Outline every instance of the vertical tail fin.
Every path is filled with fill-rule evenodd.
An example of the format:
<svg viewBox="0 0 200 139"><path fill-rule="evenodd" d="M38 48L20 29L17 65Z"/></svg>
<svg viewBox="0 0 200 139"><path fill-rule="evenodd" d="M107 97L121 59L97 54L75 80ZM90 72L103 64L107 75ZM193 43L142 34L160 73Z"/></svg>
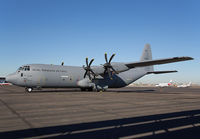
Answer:
<svg viewBox="0 0 200 139"><path fill-rule="evenodd" d="M146 44L143 50L143 51L140 61L143 61L152 60L152 53L151 49L150 44ZM149 66L145 67L145 69L147 72L151 72L155 70L154 69L153 66Z"/></svg>

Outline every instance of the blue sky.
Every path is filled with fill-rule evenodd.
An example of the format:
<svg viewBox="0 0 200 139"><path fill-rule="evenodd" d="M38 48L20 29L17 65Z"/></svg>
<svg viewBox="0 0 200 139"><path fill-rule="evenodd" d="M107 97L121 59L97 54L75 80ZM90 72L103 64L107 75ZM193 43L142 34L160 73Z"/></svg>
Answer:
<svg viewBox="0 0 200 139"><path fill-rule="evenodd" d="M165 82L171 79L181 82L187 82L191 81L195 83L200 83L200 59L199 55L200 49L200 1L196 0L115 0L0 0L0 45L1 56L0 65L0 76L5 76L10 73L15 71L20 65L34 63L59 64L63 61L68 65L82 66L85 62L85 57L95 58L95 65L104 63L104 54L106 51L109 55L117 53L113 61L127 62L138 61L141 55L143 48L146 43L150 43L152 47L153 59L180 56L191 56L196 60L157 66L154 68L157 70L178 70L179 72L174 74L156 75L147 76L137 82L150 83Z"/></svg>

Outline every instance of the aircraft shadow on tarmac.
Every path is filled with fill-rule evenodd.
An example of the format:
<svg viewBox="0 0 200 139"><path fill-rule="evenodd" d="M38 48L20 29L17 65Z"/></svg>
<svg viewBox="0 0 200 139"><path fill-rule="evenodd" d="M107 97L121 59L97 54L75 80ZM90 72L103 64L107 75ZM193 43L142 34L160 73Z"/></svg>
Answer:
<svg viewBox="0 0 200 139"><path fill-rule="evenodd" d="M108 92L123 93L147 93L162 94L179 94L181 93L177 93L163 90L150 89L136 90L132 89L134 90L123 90L119 89L121 90L108 90Z"/></svg>
<svg viewBox="0 0 200 139"><path fill-rule="evenodd" d="M116 90L109 89L108 92L124 93L148 93L163 94L179 94L182 92L175 92L171 90L165 89L154 88L156 89L152 88L146 89L136 89L138 88L134 89L134 88L125 89L121 88L123 89L114 89Z"/></svg>
<svg viewBox="0 0 200 139"><path fill-rule="evenodd" d="M157 93L160 92L155 89L150 89L152 88L148 89L144 89L126 88L117 89L118 88L114 89L110 89L106 90L106 92L110 92L121 93L142 93L155 92ZM66 89L64 88L59 88L55 89L45 89L33 90L34 93L40 93L44 92L48 93L59 92L80 92L78 93L82 92L80 93L89 92L94 93L97 91L93 90L92 92L90 91L81 91L78 87L77 89L73 88L69 89L71 88Z"/></svg>
<svg viewBox="0 0 200 139"><path fill-rule="evenodd" d="M177 92L177 93L171 90L168 89L170 88L165 88L161 89L157 88L139 88L129 87L125 88L127 87L123 88L117 89L119 88L113 89L109 89L105 91L107 92L124 93L153 93L170 94L180 94L181 92L176 90ZM60 93L64 92L68 93L75 92L81 93L88 92L94 93L97 91L93 90L92 92L90 91L82 91L78 88L59 88L53 89L53 88L51 89L45 89L33 90L34 93L49 93L62 92Z"/></svg>
<svg viewBox="0 0 200 139"><path fill-rule="evenodd" d="M70 92L68 93L73 92L80 92L80 89L53 89L49 90L34 90L33 93L49 93L62 92L67 92L65 93Z"/></svg>
<svg viewBox="0 0 200 139"><path fill-rule="evenodd" d="M136 90L132 89L134 90L116 90L112 91L114 90L109 90L109 92L123 93L143 93L154 92L157 90L150 89L140 90Z"/></svg>
<svg viewBox="0 0 200 139"><path fill-rule="evenodd" d="M170 113L153 115L137 117L118 119L103 121L84 123L68 125L64 125L47 127L19 130L15 131L1 132L0 134L0 138L23 138L38 137L42 136L42 138L101 138L115 138L115 139L128 136L132 136L131 138L143 139L150 138L175 139L179 138L184 139L200 139L200 127L195 124L200 124L200 110L192 110L190 111L186 111ZM141 135L140 137L137 135Z"/></svg>
<svg viewBox="0 0 200 139"><path fill-rule="evenodd" d="M80 89L75 89L71 88L73 89L45 89L37 90L33 90L33 93L47 93L62 92L67 92L65 93L70 92L77 92L81 93L79 92L83 93L86 92L96 93L96 92L94 89L92 92L90 91L80 91ZM130 92L135 93L145 93L150 92L154 92L157 90L151 89L144 89L140 90L136 89L138 90L132 89L131 90L129 89L130 90L124 89L110 89L105 92L109 92L124 93L132 93Z"/></svg>

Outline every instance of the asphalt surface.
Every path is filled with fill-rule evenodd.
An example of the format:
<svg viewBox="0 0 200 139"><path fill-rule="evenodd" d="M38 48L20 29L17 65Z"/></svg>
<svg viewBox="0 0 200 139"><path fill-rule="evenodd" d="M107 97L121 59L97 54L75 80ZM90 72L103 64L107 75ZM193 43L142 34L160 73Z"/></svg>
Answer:
<svg viewBox="0 0 200 139"><path fill-rule="evenodd" d="M161 89L152 87L152 88L147 87L141 88L142 87L133 88L110 89L106 92L101 93L95 92L82 92L78 89L46 89L29 93L25 93L24 88L13 86L0 86L0 138L81 138L160 138L200 138L200 88L165 88Z"/></svg>

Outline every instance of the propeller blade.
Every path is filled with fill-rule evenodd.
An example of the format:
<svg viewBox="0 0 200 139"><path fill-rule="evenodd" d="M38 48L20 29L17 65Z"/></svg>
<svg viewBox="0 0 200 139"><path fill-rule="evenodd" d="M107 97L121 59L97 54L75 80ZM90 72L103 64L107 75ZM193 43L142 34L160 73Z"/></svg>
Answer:
<svg viewBox="0 0 200 139"><path fill-rule="evenodd" d="M93 79L95 79L96 74L92 71L91 71L93 75Z"/></svg>
<svg viewBox="0 0 200 139"><path fill-rule="evenodd" d="M86 58L86 64L88 68L88 58Z"/></svg>
<svg viewBox="0 0 200 139"><path fill-rule="evenodd" d="M111 80L112 80L110 68L107 69L109 77Z"/></svg>
<svg viewBox="0 0 200 139"><path fill-rule="evenodd" d="M107 57L107 53L105 53L105 60L107 64L108 62Z"/></svg>
<svg viewBox="0 0 200 139"><path fill-rule="evenodd" d="M90 71L88 75L90 80L91 80L91 78Z"/></svg>
<svg viewBox="0 0 200 139"><path fill-rule="evenodd" d="M106 63L103 65L105 70L104 73L105 75L107 71L108 74L110 79L112 80L111 70L111 68L113 72L117 74L119 73L112 67L111 62L115 55L116 54L112 54L112 55L109 60L109 63L107 57L107 53L105 53L105 59Z"/></svg>
<svg viewBox="0 0 200 139"><path fill-rule="evenodd" d="M104 75L105 75L107 71L107 68L105 66Z"/></svg>
<svg viewBox="0 0 200 139"><path fill-rule="evenodd" d="M86 76L88 71L86 69L86 71L84 75L84 79Z"/></svg>
<svg viewBox="0 0 200 139"><path fill-rule="evenodd" d="M110 63L115 55L114 53L110 58L109 63Z"/></svg>
<svg viewBox="0 0 200 139"><path fill-rule="evenodd" d="M95 76L96 75L91 69L92 74Z"/></svg>
<svg viewBox="0 0 200 139"><path fill-rule="evenodd" d="M92 71L91 67L90 67L94 60L93 58L88 64L88 59L86 56L86 65L87 66L83 65L83 69L85 70L84 77L85 79L87 75L91 81L92 80L91 75L92 73L95 79L96 74Z"/></svg>
<svg viewBox="0 0 200 139"><path fill-rule="evenodd" d="M89 68L90 67L94 60L95 59L92 59L89 64Z"/></svg>

